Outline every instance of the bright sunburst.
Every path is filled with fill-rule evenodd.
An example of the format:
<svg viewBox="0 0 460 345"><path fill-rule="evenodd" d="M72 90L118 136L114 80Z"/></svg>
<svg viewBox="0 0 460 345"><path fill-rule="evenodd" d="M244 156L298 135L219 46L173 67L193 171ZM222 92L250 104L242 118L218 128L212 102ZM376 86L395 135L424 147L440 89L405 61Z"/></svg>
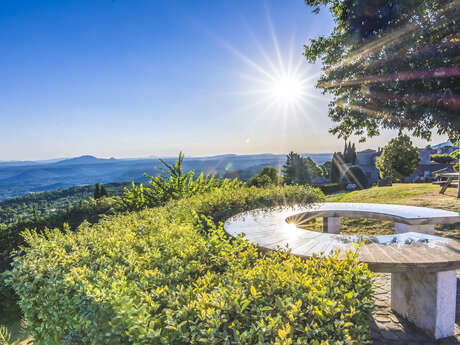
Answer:
<svg viewBox="0 0 460 345"><path fill-rule="evenodd" d="M303 96L307 96L305 88L301 80L297 77L293 75L285 75L280 77L273 80L273 84L270 88L270 92L275 102L282 106L289 106L294 105L300 102Z"/></svg>
<svg viewBox="0 0 460 345"><path fill-rule="evenodd" d="M267 21L273 45L262 44L248 27L248 38L252 40L254 47L258 48L259 56L250 57L218 37L214 36L225 48L242 61L247 67L244 72L238 71L242 81L240 90L232 93L247 97L248 101L247 105L241 111L254 110L255 115L266 116L268 112L272 115L281 115L286 121L289 115L297 115L310 119L315 104L314 99L319 98L314 89L315 82L318 77L320 70L308 64L298 48L302 46L296 42L294 34L288 42L284 41L281 49L267 9ZM293 120L293 116L289 116L289 122Z"/></svg>
<svg viewBox="0 0 460 345"><path fill-rule="evenodd" d="M307 67L305 61L300 57L295 65L290 57L283 59L280 54L277 60L270 60L265 56L266 62L252 65L252 73L243 76L246 81L245 86L248 90L242 93L252 96L254 102L252 106L257 107L262 106L265 111L272 111L279 112L283 115L294 114L304 114L312 105L312 99L318 97L313 93L314 81L317 76Z"/></svg>

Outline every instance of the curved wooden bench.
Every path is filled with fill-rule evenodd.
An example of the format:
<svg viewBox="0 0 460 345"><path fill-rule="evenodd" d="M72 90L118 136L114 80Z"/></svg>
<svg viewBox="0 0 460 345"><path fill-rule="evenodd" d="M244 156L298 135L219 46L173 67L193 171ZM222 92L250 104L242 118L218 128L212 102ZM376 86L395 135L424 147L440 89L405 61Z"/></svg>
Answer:
<svg viewBox="0 0 460 345"><path fill-rule="evenodd" d="M242 213L227 220L224 225L225 232L234 237L244 233L247 240L265 250L273 250L281 248L289 248L294 255L305 258L315 255L328 255L338 251L355 250L355 243L365 243L359 250L358 257L361 262L368 264L369 268L376 272L390 272L392 276L392 309L432 335L437 339L453 335L455 318L456 294L456 270L460 268L460 242L428 234L412 232L381 236L352 236L314 232L297 227L313 216L336 217L363 217L397 221L409 225L422 225L443 222L453 223L460 221L459 213L415 207L401 206L402 212L395 212L395 205L349 204L333 203L329 204L318 204L308 207L287 207L272 209L261 209ZM377 211L382 205L383 213ZM426 209L426 215L421 214Z"/></svg>

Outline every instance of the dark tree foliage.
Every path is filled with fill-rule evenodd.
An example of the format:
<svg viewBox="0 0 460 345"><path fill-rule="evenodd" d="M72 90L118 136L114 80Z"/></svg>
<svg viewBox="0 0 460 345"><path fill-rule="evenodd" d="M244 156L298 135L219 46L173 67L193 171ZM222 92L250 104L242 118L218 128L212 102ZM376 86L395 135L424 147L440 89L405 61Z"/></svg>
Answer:
<svg viewBox="0 0 460 345"><path fill-rule="evenodd" d="M309 157L308 157L303 158L303 159L308 171L310 178L312 179L314 178L322 175L322 171L313 160Z"/></svg>
<svg viewBox="0 0 460 345"><path fill-rule="evenodd" d="M278 185L281 183L282 179L279 173L278 169L271 167L264 167L259 173L255 175L248 181L248 185L250 186L263 187L270 185Z"/></svg>
<svg viewBox="0 0 460 345"><path fill-rule="evenodd" d="M359 189L364 189L369 187L369 182L367 177L361 167L357 166L352 166L348 167L343 176L342 181L343 184L355 184L357 185Z"/></svg>
<svg viewBox="0 0 460 345"><path fill-rule="evenodd" d="M455 158L448 154L432 154L431 156L431 160L435 162L443 164L447 164L452 162L455 161Z"/></svg>
<svg viewBox="0 0 460 345"><path fill-rule="evenodd" d="M395 181L402 181L413 173L417 168L421 162L419 151L413 144L409 136L405 135L401 135L391 140L383 149L382 154L378 157L376 165L382 178L391 177Z"/></svg>
<svg viewBox="0 0 460 345"><path fill-rule="evenodd" d="M311 63L319 59L323 62L323 73L316 86L334 96L329 109L329 116L337 125L330 132L345 139L357 134L362 142L367 137L377 136L382 128L395 129L408 129L416 136L429 139L433 130L457 139L460 131L460 8L458 0L306 0L307 4L315 7L314 12L319 12L321 5L327 5L335 19L335 28L329 36L313 39L305 47L305 55Z"/></svg>
<svg viewBox="0 0 460 345"><path fill-rule="evenodd" d="M98 182L95 186L94 195L94 199L99 199L101 196L101 188L99 183Z"/></svg>
<svg viewBox="0 0 460 345"><path fill-rule="evenodd" d="M106 187L102 185L100 188L100 195L101 197L105 197L109 196L109 194L106 188L104 188Z"/></svg>
<svg viewBox="0 0 460 345"><path fill-rule="evenodd" d="M283 173L284 183L288 185L303 185L311 183L311 177L308 170L307 166L303 158L298 154L294 152L290 152L287 156L286 162L283 166L282 173Z"/></svg>
<svg viewBox="0 0 460 345"><path fill-rule="evenodd" d="M322 176L325 178L329 178L331 177L332 161L327 161L322 164L318 166L320 168L321 172L321 176Z"/></svg>
<svg viewBox="0 0 460 345"><path fill-rule="evenodd" d="M356 165L357 161L356 147L354 143L353 146L350 141L348 144L345 142L345 146L343 154L343 158L344 162L349 164Z"/></svg>
<svg viewBox="0 0 460 345"><path fill-rule="evenodd" d="M339 152L335 152L333 155L331 169L330 176L331 182L336 183L340 183L341 171L342 167L344 164L344 160L343 155Z"/></svg>
<svg viewBox="0 0 460 345"><path fill-rule="evenodd" d="M94 195L94 199L100 199L100 198L109 196L109 194L107 190L104 186L97 183L95 186Z"/></svg>

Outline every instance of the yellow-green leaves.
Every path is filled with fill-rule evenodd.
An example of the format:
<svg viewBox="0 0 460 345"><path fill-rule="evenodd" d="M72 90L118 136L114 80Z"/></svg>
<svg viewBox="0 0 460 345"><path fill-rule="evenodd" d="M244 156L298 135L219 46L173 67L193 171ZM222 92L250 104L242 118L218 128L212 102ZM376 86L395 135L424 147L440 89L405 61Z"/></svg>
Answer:
<svg viewBox="0 0 460 345"><path fill-rule="evenodd" d="M372 305L369 272L351 253L342 261L318 257L302 260L281 251L264 256L242 238L229 239L219 223L238 212L259 207L312 202L318 198L316 191L303 187L274 187L262 189L241 187L234 189L217 189L207 194L172 202L166 206L109 218L95 225L85 225L75 233L47 232L45 237L30 234L27 238L29 247L13 266L11 282L20 298L21 307L33 333L35 345L80 344L227 344L232 345L277 344L367 344L369 331L368 318Z"/></svg>

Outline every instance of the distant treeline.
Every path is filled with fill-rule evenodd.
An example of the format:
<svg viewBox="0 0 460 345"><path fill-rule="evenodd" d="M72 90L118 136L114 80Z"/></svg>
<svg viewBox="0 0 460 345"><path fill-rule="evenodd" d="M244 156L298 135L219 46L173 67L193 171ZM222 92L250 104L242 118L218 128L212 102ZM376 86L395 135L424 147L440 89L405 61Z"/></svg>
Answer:
<svg viewBox="0 0 460 345"><path fill-rule="evenodd" d="M95 188L94 184L86 186L78 186L66 189L62 189L53 191L37 193L32 193L19 197L0 202L0 224L9 225L19 223L36 218L46 218L52 215L59 215L65 213L73 205L81 201L87 200L94 196ZM109 195L118 196L122 196L124 187L129 187L130 183L121 182L119 183L110 183L103 186Z"/></svg>

